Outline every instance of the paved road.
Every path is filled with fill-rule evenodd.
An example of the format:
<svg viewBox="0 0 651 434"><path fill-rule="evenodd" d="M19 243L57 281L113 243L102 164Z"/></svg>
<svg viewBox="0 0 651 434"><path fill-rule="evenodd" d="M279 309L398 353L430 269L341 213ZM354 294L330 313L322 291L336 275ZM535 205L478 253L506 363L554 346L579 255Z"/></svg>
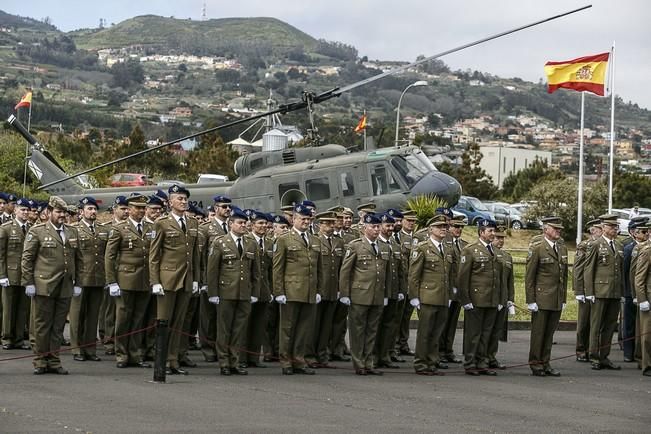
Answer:
<svg viewBox="0 0 651 434"><path fill-rule="evenodd" d="M150 384L152 370L133 368L118 371L111 356L100 362L76 362L66 353L62 361L72 374L68 376L32 376L30 360L0 362L0 432L307 432L466 432L471 431L524 432L592 432L597 431L648 432L651 421L651 380L641 376L634 363L622 363L622 371L591 371L589 365L575 362L573 357L557 361L553 365L564 374L559 378L532 377L527 366L501 371L497 377L473 377L464 375L456 365L443 377L414 376L409 365L380 377L360 377L353 374L349 364L339 362L336 369L321 370L314 376L281 376L277 363L266 369L251 369L248 377L218 376L216 364L201 363L186 377L172 376L168 385ZM501 347L501 360L508 365L517 365L527 360L529 332L517 331L510 334L510 341ZM553 357L573 354L574 332L558 332ZM27 352L0 350L0 359ZM613 349L612 360L618 363L622 360L621 350ZM194 359L199 361L201 353L193 352Z"/></svg>

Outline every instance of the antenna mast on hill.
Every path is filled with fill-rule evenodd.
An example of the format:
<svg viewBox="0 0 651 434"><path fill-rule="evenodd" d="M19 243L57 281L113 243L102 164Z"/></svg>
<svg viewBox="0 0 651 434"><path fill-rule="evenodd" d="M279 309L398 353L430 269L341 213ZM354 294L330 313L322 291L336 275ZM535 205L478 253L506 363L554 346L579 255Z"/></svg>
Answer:
<svg viewBox="0 0 651 434"><path fill-rule="evenodd" d="M207 20L206 11L206 4L204 1L202 8L202 12L201 17L202 21L206 21Z"/></svg>

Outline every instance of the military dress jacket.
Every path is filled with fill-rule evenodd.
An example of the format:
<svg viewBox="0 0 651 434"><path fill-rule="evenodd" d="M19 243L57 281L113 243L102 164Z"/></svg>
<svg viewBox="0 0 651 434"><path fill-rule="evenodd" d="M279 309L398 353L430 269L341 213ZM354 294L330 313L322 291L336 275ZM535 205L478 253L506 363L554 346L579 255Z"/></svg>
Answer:
<svg viewBox="0 0 651 434"><path fill-rule="evenodd" d="M260 285L259 281L260 261L259 247L252 237L241 236L242 253L241 257L236 243L231 234L215 238L209 248L207 275L208 293L209 297L217 296L224 300L241 301L250 301L251 296L260 298Z"/></svg>
<svg viewBox="0 0 651 434"><path fill-rule="evenodd" d="M287 301L316 304L316 294L320 292L320 270L319 266L321 251L321 244L318 238L305 231L308 241L307 246L297 231L293 229L277 237L274 244L273 265L273 290L274 296L286 295Z"/></svg>
<svg viewBox="0 0 651 434"><path fill-rule="evenodd" d="M501 265L495 255L491 255L488 250L479 239L465 247L461 252L457 281L459 301L462 305L472 303L474 307L487 308L496 308L499 303L502 289L501 284Z"/></svg>
<svg viewBox="0 0 651 434"><path fill-rule="evenodd" d="M376 255L370 242L365 238L353 240L347 247L340 272L339 283L341 297L348 297L353 304L372 306L382 306L385 298L390 298L390 252L382 242L377 243L379 253Z"/></svg>
<svg viewBox="0 0 651 434"><path fill-rule="evenodd" d="M452 296L451 279L451 273L453 266L453 253L451 249L442 242L443 255L434 244L430 238L413 247L410 259L408 283L409 281L409 299L418 298L421 304L447 307Z"/></svg>
<svg viewBox="0 0 651 434"><path fill-rule="evenodd" d="M336 301L339 290L339 273L344 253L344 240L337 236L330 236L331 244L323 233L320 233L318 237L321 244L321 249L320 262L319 266L321 271L320 276L320 293L322 301Z"/></svg>
<svg viewBox="0 0 651 434"><path fill-rule="evenodd" d="M577 246L576 250L573 268L573 291L576 296L585 295L584 282L584 271L585 263L587 256L587 252L589 244L594 240L591 239L581 241Z"/></svg>
<svg viewBox="0 0 651 434"><path fill-rule="evenodd" d="M603 236L589 244L584 269L584 287L586 296L594 296L598 298L621 298L624 293L623 266L623 249L621 243L614 239L614 251Z"/></svg>
<svg viewBox="0 0 651 434"><path fill-rule="evenodd" d="M555 243L559 253L555 253L552 247L546 240L535 241L530 245L526 264L525 277L526 304L536 303L541 310L560 311L566 302L568 274L568 254L566 246L560 243Z"/></svg>
<svg viewBox="0 0 651 434"><path fill-rule="evenodd" d="M199 226L198 245L200 256L200 267L201 285L207 285L207 274L206 276L209 248L214 240L216 238L227 234L220 223L214 218L209 221L203 223Z"/></svg>
<svg viewBox="0 0 651 434"><path fill-rule="evenodd" d="M149 265L150 285L161 284L165 291L172 291L183 290L187 292L192 291L192 282L200 282L200 259L198 247L198 221L193 218L185 218L186 224L186 234L182 231L174 216L170 215L157 219L153 227L154 236L150 246Z"/></svg>
<svg viewBox="0 0 651 434"><path fill-rule="evenodd" d="M114 224L110 232L105 254L105 279L107 284L117 283L121 290L134 291L149 291L149 249L154 236L153 225L142 219L142 237L129 218L128 220Z"/></svg>
<svg viewBox="0 0 651 434"><path fill-rule="evenodd" d="M105 287L105 250L111 228L111 225L99 224L95 224L95 233L93 234L87 224L81 221L71 225L76 228L78 236L78 248L76 252L75 280L77 286L86 287Z"/></svg>
<svg viewBox="0 0 651 434"><path fill-rule="evenodd" d="M272 288L271 290L272 274L273 242L274 242L273 238L269 236L265 236L261 238L263 241L263 247L261 248L253 234L249 233L244 236L248 238L256 244L259 268L258 272L259 290L259 302L268 302L271 300Z"/></svg>
<svg viewBox="0 0 651 434"><path fill-rule="evenodd" d="M22 230L21 225L14 219L0 226L0 279L8 277L11 286L21 286L21 260L25 235ZM29 230L30 224L26 222L26 229Z"/></svg>
<svg viewBox="0 0 651 434"><path fill-rule="evenodd" d="M649 244L649 240L641 243L636 243L631 253L629 273L629 278L631 293L631 297L635 298L637 293L636 282L636 278L637 266L640 252Z"/></svg>
<svg viewBox="0 0 651 434"><path fill-rule="evenodd" d="M515 297L514 281L514 277L513 260L512 255L504 250L499 249L503 259L502 290L503 296L501 305L505 305L506 301L514 301Z"/></svg>
<svg viewBox="0 0 651 434"><path fill-rule="evenodd" d="M59 298L72 297L75 274L75 258L77 246L77 232L74 227L63 224L64 242L50 222L34 225L28 232L24 244L21 263L22 281L22 286L35 285L36 289L36 295L43 296L50 296L55 289L61 287Z"/></svg>
<svg viewBox="0 0 651 434"><path fill-rule="evenodd" d="M389 262L390 266L389 271L390 275L389 294L389 299L396 300L398 299L398 294L401 293L406 296L408 290L407 275L407 266L404 262L408 261L408 257L403 261L402 250L400 245L392 237L385 241L378 237L378 242L388 248L390 254L389 257L390 258Z"/></svg>

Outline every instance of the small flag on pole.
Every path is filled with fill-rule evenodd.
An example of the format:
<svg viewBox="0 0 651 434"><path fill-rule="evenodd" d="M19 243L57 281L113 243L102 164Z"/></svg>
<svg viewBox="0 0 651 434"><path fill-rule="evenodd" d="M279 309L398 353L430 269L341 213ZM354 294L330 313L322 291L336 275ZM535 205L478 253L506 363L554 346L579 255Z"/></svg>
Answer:
<svg viewBox="0 0 651 434"><path fill-rule="evenodd" d="M27 107L27 108L31 106L32 96L32 92L28 91L21 99L19 103L15 106L15 110L17 110L22 107Z"/></svg>
<svg viewBox="0 0 651 434"><path fill-rule="evenodd" d="M362 131L365 130L367 123L367 117L365 113L360 120L357 126L355 127L354 132L356 132L357 133Z"/></svg>
<svg viewBox="0 0 651 434"><path fill-rule="evenodd" d="M607 52L596 55L583 57L567 61L547 62L544 67L548 82L548 93L552 93L560 88L564 88L579 91L587 91L604 97L604 85L606 72L610 53Z"/></svg>

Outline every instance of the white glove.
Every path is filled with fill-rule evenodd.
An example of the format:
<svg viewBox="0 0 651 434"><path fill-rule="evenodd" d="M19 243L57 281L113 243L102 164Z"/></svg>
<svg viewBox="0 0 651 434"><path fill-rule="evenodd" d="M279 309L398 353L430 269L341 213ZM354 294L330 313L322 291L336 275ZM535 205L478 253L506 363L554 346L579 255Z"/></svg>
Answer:
<svg viewBox="0 0 651 434"><path fill-rule="evenodd" d="M207 292L208 288L208 286L206 285L204 285L200 287L200 292Z"/></svg>
<svg viewBox="0 0 651 434"><path fill-rule="evenodd" d="M7 278L4 278L0 279L0 286L3 287L8 287L9 285L9 279Z"/></svg>
<svg viewBox="0 0 651 434"><path fill-rule="evenodd" d="M448 309L451 305L452 301L450 298L448 301Z"/></svg>
<svg viewBox="0 0 651 434"><path fill-rule="evenodd" d="M502 310L504 306L502 304L498 304L497 308L498 312Z"/></svg>
<svg viewBox="0 0 651 434"><path fill-rule="evenodd" d="M251 296L250 299L251 304L254 304L258 302L258 298L253 296Z"/></svg>
<svg viewBox="0 0 651 434"><path fill-rule="evenodd" d="M566 307L566 303L563 303L562 306L561 310L564 311Z"/></svg>
<svg viewBox="0 0 651 434"><path fill-rule="evenodd" d="M193 283L192 281L192 293L193 295L198 293L199 291L199 286L198 282L194 281Z"/></svg>
<svg viewBox="0 0 651 434"><path fill-rule="evenodd" d="M385 297L383 300L383 305L386 306L388 305L388 298Z"/></svg>
<svg viewBox="0 0 651 434"><path fill-rule="evenodd" d="M284 295L280 295L275 298L275 299L277 303L282 304L286 304L287 300L286 296Z"/></svg>
<svg viewBox="0 0 651 434"><path fill-rule="evenodd" d="M152 287L152 293L155 295L164 295L164 291L162 285L160 284L154 284Z"/></svg>
<svg viewBox="0 0 651 434"><path fill-rule="evenodd" d="M528 309L532 312L537 312L539 309L537 303L533 302L535 303L532 303L528 304Z"/></svg>
<svg viewBox="0 0 651 434"><path fill-rule="evenodd" d="M316 304L319 304L320 303L322 298L321 299L321 295L317 293L316 296L315 301L316 299Z"/></svg>
<svg viewBox="0 0 651 434"><path fill-rule="evenodd" d="M581 303L585 303L586 299L586 296L584 295L578 295L575 297L577 301Z"/></svg>
<svg viewBox="0 0 651 434"><path fill-rule="evenodd" d="M508 314L511 315L511 316L516 314L515 305L513 304L508 307Z"/></svg>
<svg viewBox="0 0 651 434"><path fill-rule="evenodd" d="M121 290L118 284L117 283L113 283L109 285L109 292L110 296L115 297L121 296Z"/></svg>
<svg viewBox="0 0 651 434"><path fill-rule="evenodd" d="M350 298L348 297L341 297L339 301L345 305L350 306L351 302Z"/></svg>
<svg viewBox="0 0 651 434"><path fill-rule="evenodd" d="M507 308L510 308L515 306L513 302L511 301L507 301L507 305L506 303Z"/></svg>
<svg viewBox="0 0 651 434"><path fill-rule="evenodd" d="M402 293L398 293L398 301L403 301L405 299L405 295Z"/></svg>
<svg viewBox="0 0 651 434"><path fill-rule="evenodd" d="M453 295L456 295L458 293L458 289L455 287L452 288Z"/></svg>
<svg viewBox="0 0 651 434"><path fill-rule="evenodd" d="M633 302L634 304L638 304L638 302L637 298L633 298Z"/></svg>
<svg viewBox="0 0 651 434"><path fill-rule="evenodd" d="M472 303L467 303L469 304L463 305L463 309L466 310L470 310L474 309L474 307Z"/></svg>
<svg viewBox="0 0 651 434"><path fill-rule="evenodd" d="M81 295L82 293L82 288L78 286L74 286L73 289L73 297L77 297Z"/></svg>
<svg viewBox="0 0 651 434"><path fill-rule="evenodd" d="M269 303L273 302L274 298L272 294L270 294L270 298Z"/></svg>
<svg viewBox="0 0 651 434"><path fill-rule="evenodd" d="M647 301L640 303L639 306L640 311L646 312L650 310L651 308L649 301Z"/></svg>
<svg viewBox="0 0 651 434"><path fill-rule="evenodd" d="M218 296L212 296L214 297L209 297L208 300L211 303L217 305L219 304L220 300Z"/></svg>
<svg viewBox="0 0 651 434"><path fill-rule="evenodd" d="M594 295L592 296L585 296L585 299L593 303L595 303L596 299Z"/></svg>
<svg viewBox="0 0 651 434"><path fill-rule="evenodd" d="M35 285L27 285L25 288L25 293L28 297L32 297L36 295L36 290Z"/></svg>
<svg viewBox="0 0 651 434"><path fill-rule="evenodd" d="M340 298L340 292L338 291L336 296L337 300Z"/></svg>
<svg viewBox="0 0 651 434"><path fill-rule="evenodd" d="M412 298L410 301L410 305L415 308L419 309L420 307L420 302L419 298Z"/></svg>
<svg viewBox="0 0 651 434"><path fill-rule="evenodd" d="M625 299L626 301L625 297L620 297L620 303L625 303Z"/></svg>

